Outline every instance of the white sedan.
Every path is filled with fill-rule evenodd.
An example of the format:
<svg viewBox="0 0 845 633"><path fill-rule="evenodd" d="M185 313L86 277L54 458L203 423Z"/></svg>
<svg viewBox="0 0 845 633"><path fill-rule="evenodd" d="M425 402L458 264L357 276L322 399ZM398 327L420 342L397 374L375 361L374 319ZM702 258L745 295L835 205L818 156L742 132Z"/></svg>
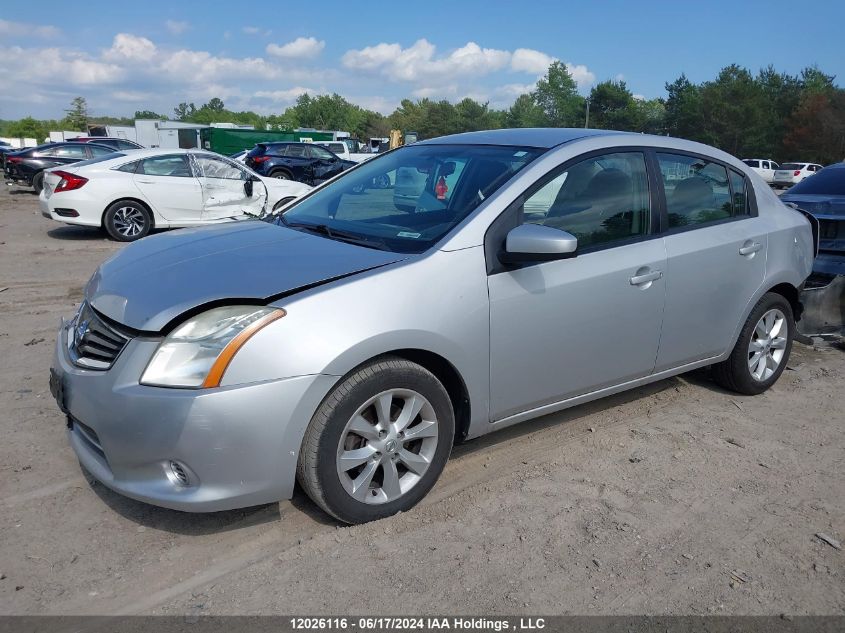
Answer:
<svg viewBox="0 0 845 633"><path fill-rule="evenodd" d="M783 163L774 173L772 184L776 187L790 187L813 175L823 169L822 165L810 163L796 163Z"/></svg>
<svg viewBox="0 0 845 633"><path fill-rule="evenodd" d="M229 221L278 209L312 189L306 184L263 177L241 164L218 154L201 150L159 149L123 151L47 171L40 197L41 212L46 217L68 224L103 227L111 238L120 241L135 241L153 229L195 226Z"/></svg>

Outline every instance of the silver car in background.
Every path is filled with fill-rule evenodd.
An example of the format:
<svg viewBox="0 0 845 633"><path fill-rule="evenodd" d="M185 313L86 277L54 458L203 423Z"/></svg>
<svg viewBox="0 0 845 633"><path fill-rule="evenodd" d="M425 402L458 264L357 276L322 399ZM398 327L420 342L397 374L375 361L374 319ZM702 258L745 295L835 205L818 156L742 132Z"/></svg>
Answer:
<svg viewBox="0 0 845 633"><path fill-rule="evenodd" d="M761 179L739 160L713 148L677 139L581 129L523 129L459 134L406 146L363 163L303 197L275 218L166 233L134 242L100 266L88 284L78 314L60 327L50 386L67 418L69 440L84 468L108 487L135 499L185 511L214 511L289 499L297 481L321 508L343 522L365 522L411 508L433 487L455 442L474 438L510 425L707 365L720 386L752 395L771 387L786 366L800 309L799 292L813 265L815 237L804 215L782 204ZM377 175L411 183L399 195L370 185Z"/></svg>

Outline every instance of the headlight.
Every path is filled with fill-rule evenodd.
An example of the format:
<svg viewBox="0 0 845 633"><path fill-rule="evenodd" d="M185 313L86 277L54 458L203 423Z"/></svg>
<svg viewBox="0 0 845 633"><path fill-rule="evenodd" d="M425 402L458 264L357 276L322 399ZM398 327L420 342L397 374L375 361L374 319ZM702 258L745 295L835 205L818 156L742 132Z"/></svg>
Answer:
<svg viewBox="0 0 845 633"><path fill-rule="evenodd" d="M189 319L169 334L159 346L141 378L141 384L156 386L205 388L218 386L226 369L234 356L247 340L265 326L287 314L283 309L251 306L227 306L213 309Z"/></svg>

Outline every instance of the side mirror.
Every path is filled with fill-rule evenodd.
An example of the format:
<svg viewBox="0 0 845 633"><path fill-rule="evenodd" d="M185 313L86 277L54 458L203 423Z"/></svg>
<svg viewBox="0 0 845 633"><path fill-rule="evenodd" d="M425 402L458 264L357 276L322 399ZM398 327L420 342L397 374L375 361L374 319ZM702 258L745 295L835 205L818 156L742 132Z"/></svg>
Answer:
<svg viewBox="0 0 845 633"><path fill-rule="evenodd" d="M553 261L574 256L577 249L577 238L568 232L546 226L533 224L523 224L512 229L506 236L504 251L499 255L499 259L506 264L529 262Z"/></svg>
<svg viewBox="0 0 845 633"><path fill-rule="evenodd" d="M252 179L244 181L244 192L247 197L252 197L254 190L254 184Z"/></svg>

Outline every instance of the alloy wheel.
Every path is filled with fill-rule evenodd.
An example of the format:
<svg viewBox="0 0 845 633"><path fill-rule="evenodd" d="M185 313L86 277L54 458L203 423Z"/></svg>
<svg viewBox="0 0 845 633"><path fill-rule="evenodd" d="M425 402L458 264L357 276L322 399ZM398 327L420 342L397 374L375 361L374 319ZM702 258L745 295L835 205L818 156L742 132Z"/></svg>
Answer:
<svg viewBox="0 0 845 633"><path fill-rule="evenodd" d="M125 237L133 237L140 234L144 229L146 224L146 220L143 213L139 209L129 206L124 206L116 210L113 217L112 223L116 232Z"/></svg>
<svg viewBox="0 0 845 633"><path fill-rule="evenodd" d="M358 501L369 504L381 504L394 501L416 486L431 465L438 445L439 426L434 408L426 398L416 391L405 389L392 389L380 393L367 400L349 420L340 436L336 460L337 473L346 492Z"/></svg>
<svg viewBox="0 0 845 633"><path fill-rule="evenodd" d="M767 380L775 373L783 359L787 345L788 325L784 313L776 307L764 313L755 327L748 348L748 366L752 377L759 382L763 382Z"/></svg>

